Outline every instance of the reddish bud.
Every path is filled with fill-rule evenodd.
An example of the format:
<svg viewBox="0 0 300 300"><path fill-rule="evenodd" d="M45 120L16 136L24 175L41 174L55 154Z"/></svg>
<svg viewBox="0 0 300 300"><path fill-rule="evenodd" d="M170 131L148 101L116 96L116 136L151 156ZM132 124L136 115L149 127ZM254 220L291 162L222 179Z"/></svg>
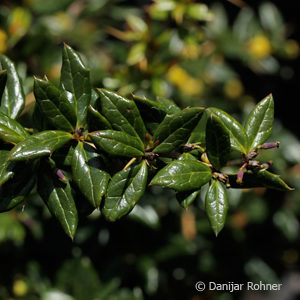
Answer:
<svg viewBox="0 0 300 300"><path fill-rule="evenodd" d="M239 184L242 184L243 180L243 178L244 172L241 170L239 170L237 176L237 180L235 181Z"/></svg>
<svg viewBox="0 0 300 300"><path fill-rule="evenodd" d="M278 148L280 143L278 140L277 142L273 142L265 143L260 146L260 149L267 149Z"/></svg>
<svg viewBox="0 0 300 300"><path fill-rule="evenodd" d="M61 179L65 184L68 180L64 175L60 169L58 169L57 168L56 173L60 180Z"/></svg>

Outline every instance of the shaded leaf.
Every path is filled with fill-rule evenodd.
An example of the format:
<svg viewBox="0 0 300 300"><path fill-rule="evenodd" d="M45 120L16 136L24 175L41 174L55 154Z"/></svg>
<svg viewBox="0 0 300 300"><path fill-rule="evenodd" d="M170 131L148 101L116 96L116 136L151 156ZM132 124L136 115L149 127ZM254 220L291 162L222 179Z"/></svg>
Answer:
<svg viewBox="0 0 300 300"><path fill-rule="evenodd" d="M205 133L206 125L208 117L208 112L209 111L205 110L201 118L196 126L193 130L187 142L187 143L192 144L198 143L199 144L204 147L206 142L205 139Z"/></svg>
<svg viewBox="0 0 300 300"><path fill-rule="evenodd" d="M94 131L102 129L111 129L112 127L108 120L98 112L95 108L90 105L89 104L88 115L88 119L89 131Z"/></svg>
<svg viewBox="0 0 300 300"><path fill-rule="evenodd" d="M2 112L13 119L17 118L23 109L25 104L25 96L22 84L20 79L17 73L14 63L4 55L0 55L0 68L7 69L7 77L6 86L3 93L2 98L0 110Z"/></svg>
<svg viewBox="0 0 300 300"><path fill-rule="evenodd" d="M65 144L72 139L72 135L69 133L61 131L48 130L34 134L28 137L24 140L17 144L10 152L9 157L9 161L16 161L23 160L32 159L44 156L49 156L56 150L60 148Z"/></svg>
<svg viewBox="0 0 300 300"><path fill-rule="evenodd" d="M139 165L131 166L125 170L117 173L113 176L108 186L103 208L101 210L106 219L110 221L115 221L130 212L143 195L146 187L148 174L148 169L145 161L142 161Z"/></svg>
<svg viewBox="0 0 300 300"><path fill-rule="evenodd" d="M245 131L241 124L234 118L222 110L217 108L211 107L207 109L214 113L219 119L223 124L229 133L230 137L231 148L246 154L247 152L247 136Z"/></svg>
<svg viewBox="0 0 300 300"><path fill-rule="evenodd" d="M226 164L231 148L230 143L230 139L229 134L225 127L218 117L212 113L208 118L206 128L206 151L209 161L213 165L215 169L219 170Z"/></svg>
<svg viewBox="0 0 300 300"><path fill-rule="evenodd" d="M270 136L272 132L274 117L274 103L272 95L270 94L258 103L253 109L250 113L246 122L245 128L248 138L248 151L254 149L258 146L264 143Z"/></svg>
<svg viewBox="0 0 300 300"><path fill-rule="evenodd" d="M201 162L188 159L183 160L176 160L171 162L159 171L154 177L150 183L150 185L159 185L159 186L171 188L178 191L187 191L199 189L203 185L211 179L212 173L210 168L202 163Z"/></svg>
<svg viewBox="0 0 300 300"><path fill-rule="evenodd" d="M1 112L0 113L0 139L6 142L10 143L15 144L23 140L27 137L29 136L28 132L24 129L22 125L20 124L15 120L7 116Z"/></svg>
<svg viewBox="0 0 300 300"><path fill-rule="evenodd" d="M6 85L7 79L7 70L1 70L0 73L0 102L1 104L1 99Z"/></svg>
<svg viewBox="0 0 300 300"><path fill-rule="evenodd" d="M189 192L180 192L176 193L176 198L180 205L184 208L188 208L195 200L199 194L200 192L200 190L195 190L197 191Z"/></svg>
<svg viewBox="0 0 300 300"><path fill-rule="evenodd" d="M243 177L243 181L240 185L236 182L237 178L237 174L228 174L229 182L230 186L233 188L247 188L264 187L277 190L286 191L290 191L294 189L290 187L280 178L280 176L272 173L264 169L260 169L262 170L254 171L249 171L244 173Z"/></svg>
<svg viewBox="0 0 300 300"><path fill-rule="evenodd" d="M72 169L73 179L79 188L82 193L89 201L95 208L99 207L101 200L105 193L110 176L108 173L100 169L100 164L99 157L89 155L89 151L85 150L83 143L79 142L73 154L72 163Z"/></svg>
<svg viewBox="0 0 300 300"><path fill-rule="evenodd" d="M58 220L66 234L73 239L76 231L78 222L78 218L77 211L71 188L69 182L65 183L59 181L53 171L47 166L43 166L39 173L38 182L38 192L43 200L47 206L52 215Z"/></svg>
<svg viewBox="0 0 300 300"><path fill-rule="evenodd" d="M6 181L0 188L0 212L8 211L13 208L19 204L23 201L25 196L31 191L34 186L35 182L35 178L34 174L35 170L35 165L26 163L28 164L21 164L16 170L14 176Z"/></svg>
<svg viewBox="0 0 300 300"><path fill-rule="evenodd" d="M204 108L198 108L187 108L175 114L171 115L167 115L160 125L158 127L154 133L153 138L154 141L159 141L158 146L154 148L153 152L158 153L165 153L169 152L173 150L177 147L184 143L188 140L190 134L198 122L202 115Z"/></svg>
<svg viewBox="0 0 300 300"><path fill-rule="evenodd" d="M66 95L70 102L75 108L76 113L77 117L77 122L76 127L84 127L85 129L86 124L87 110L90 103L91 97L90 70L86 68L81 59L79 55L69 46L65 44L63 50L63 60L61 72L61 86L64 91L66 91Z"/></svg>
<svg viewBox="0 0 300 300"><path fill-rule="evenodd" d="M143 142L145 139L146 131L145 126L138 109L134 101L125 98L113 92L103 89L97 89L98 92L101 98L101 106L103 114L111 124L114 129L122 131L127 133L130 135L139 137Z"/></svg>
<svg viewBox="0 0 300 300"><path fill-rule="evenodd" d="M64 93L54 86L51 82L35 78L34 83L34 94L39 107L40 112L42 113L45 119L47 119L48 123L55 127L56 129L68 131L74 131L74 127L76 123L76 117L75 110L71 103L69 102Z"/></svg>
<svg viewBox="0 0 300 300"><path fill-rule="evenodd" d="M173 114L177 113L181 110L174 101L163 97L157 97L157 102L164 106L165 110L166 110L167 114Z"/></svg>
<svg viewBox="0 0 300 300"><path fill-rule="evenodd" d="M220 182L216 180L213 180L206 194L205 203L205 207L208 218L212 228L216 236L217 236L224 226L228 209L228 205L227 194L225 186Z"/></svg>
<svg viewBox="0 0 300 300"><path fill-rule="evenodd" d="M167 109L161 104L155 101L145 98L132 95L135 102L140 112L142 117L145 122L154 122L159 123L163 120L167 113Z"/></svg>
<svg viewBox="0 0 300 300"><path fill-rule="evenodd" d="M0 150L0 186L2 185L8 180L15 175L14 174L13 168L15 163L11 163L7 162L8 155L10 151L6 150Z"/></svg>
<svg viewBox="0 0 300 300"><path fill-rule="evenodd" d="M102 131L94 132L89 135L96 147L106 152L111 155L124 156L131 157L144 155L144 148L139 138L130 135L124 132L112 130L104 130Z"/></svg>

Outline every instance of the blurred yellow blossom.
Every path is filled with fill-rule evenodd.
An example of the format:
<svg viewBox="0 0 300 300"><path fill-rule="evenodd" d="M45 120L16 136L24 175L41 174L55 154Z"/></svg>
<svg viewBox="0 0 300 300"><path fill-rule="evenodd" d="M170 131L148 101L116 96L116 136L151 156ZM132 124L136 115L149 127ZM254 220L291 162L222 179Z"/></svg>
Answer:
<svg viewBox="0 0 300 300"><path fill-rule="evenodd" d="M202 93L204 88L202 80L193 78L183 69L179 66L177 65L173 65L168 71L167 76L170 82L177 86L182 92L192 96L193 95L197 95Z"/></svg>
<svg viewBox="0 0 300 300"><path fill-rule="evenodd" d="M224 86L224 93L228 98L232 99L236 99L242 95L244 90L243 86L240 80L239 80L235 78L227 81L226 82Z"/></svg>
<svg viewBox="0 0 300 300"><path fill-rule="evenodd" d="M246 47L248 53L255 58L260 59L265 58L263 57L269 56L272 52L272 48L271 44L269 40L265 35L260 34L255 36L250 40L247 42Z"/></svg>
<svg viewBox="0 0 300 300"><path fill-rule="evenodd" d="M24 296L27 293L28 289L27 284L22 280L19 279L17 280L13 283L13 292L15 296L20 297Z"/></svg>
<svg viewBox="0 0 300 300"><path fill-rule="evenodd" d="M4 53L6 51L7 47L7 36L6 32L1 29L0 30L0 53Z"/></svg>

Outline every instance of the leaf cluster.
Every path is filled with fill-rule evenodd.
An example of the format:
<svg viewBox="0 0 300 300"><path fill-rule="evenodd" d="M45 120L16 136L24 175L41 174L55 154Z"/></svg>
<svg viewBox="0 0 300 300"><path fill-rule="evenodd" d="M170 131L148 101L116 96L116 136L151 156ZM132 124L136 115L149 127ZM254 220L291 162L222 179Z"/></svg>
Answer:
<svg viewBox="0 0 300 300"><path fill-rule="evenodd" d="M0 115L0 212L7 211L22 203L27 195L32 191L37 191L54 217L58 220L64 230L70 237L74 239L79 217L90 214L94 209L99 209L103 217L109 221L115 221L128 214L142 197L148 186L156 185L175 190L179 203L186 208L196 199L202 187L209 183L205 199L205 209L216 236L224 226L228 206L226 188L239 188L262 187L284 190L292 189L278 176L266 170L271 163L262 163L256 159L260 151L278 146L279 142L265 143L271 134L274 116L274 104L272 95L268 96L256 105L251 112L244 127L236 120L225 112L217 108L189 107L181 110L172 100L161 98L151 100L132 95L132 99L127 99L116 93L105 89L92 89L90 81L90 73L77 53L69 45L63 45L61 76L59 86L54 85L46 78L35 78L33 90L36 102L32 116L32 128L24 128L18 120L26 103L23 88L13 63L5 56L0 57L0 91L1 102ZM227 173L225 167L231 164L231 158L238 155L236 172Z"/></svg>

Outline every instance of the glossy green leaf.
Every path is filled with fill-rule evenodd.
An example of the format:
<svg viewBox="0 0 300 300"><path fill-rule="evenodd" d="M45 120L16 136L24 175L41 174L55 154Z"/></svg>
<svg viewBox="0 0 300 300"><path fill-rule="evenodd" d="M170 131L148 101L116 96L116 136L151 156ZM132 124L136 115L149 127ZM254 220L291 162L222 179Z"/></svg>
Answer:
<svg viewBox="0 0 300 300"><path fill-rule="evenodd" d="M7 79L7 70L1 70L0 73L0 102L1 104L1 99L6 85Z"/></svg>
<svg viewBox="0 0 300 300"><path fill-rule="evenodd" d="M213 180L206 194L205 203L205 207L208 218L212 228L216 236L217 236L224 226L228 209L228 205L227 194L225 186L220 182L216 180Z"/></svg>
<svg viewBox="0 0 300 300"><path fill-rule="evenodd" d="M229 134L225 127L218 117L212 113L208 118L206 126L206 152L209 160L215 169L220 170L226 163L231 150L230 139Z"/></svg>
<svg viewBox="0 0 300 300"><path fill-rule="evenodd" d="M180 112L181 110L174 101L163 97L157 97L157 102L162 105L163 105L168 115L169 114L174 114Z"/></svg>
<svg viewBox="0 0 300 300"><path fill-rule="evenodd" d="M125 98L113 92L103 89L97 89L98 92L101 98L101 106L103 115L105 116L112 125L113 128L127 133L133 136L138 136L143 142L145 139L146 131L144 123L142 119L139 111L134 101Z"/></svg>
<svg viewBox="0 0 300 300"><path fill-rule="evenodd" d="M212 173L210 168L202 163L201 162L188 159L183 160L176 160L171 162L163 168L155 175L150 184L151 185L159 185L159 186L171 188L178 191L186 191L200 189L200 187L206 183L211 179Z"/></svg>
<svg viewBox="0 0 300 300"><path fill-rule="evenodd" d="M61 131L48 130L34 134L28 137L16 145L11 151L9 155L9 161L16 161L23 160L32 159L44 156L49 156L56 150L60 148L65 144L72 139L72 135L69 133Z"/></svg>
<svg viewBox="0 0 300 300"><path fill-rule="evenodd" d="M7 162L7 160L9 152L8 150L0 150L0 187L8 180L15 175L14 174L13 168L15 164L14 162L10 163L11 162Z"/></svg>
<svg viewBox="0 0 300 300"><path fill-rule="evenodd" d="M246 154L247 152L247 136L245 131L241 124L234 118L222 110L217 108L211 107L207 109L214 113L219 119L223 124L228 131L230 136L230 138L231 148Z"/></svg>
<svg viewBox="0 0 300 300"><path fill-rule="evenodd" d="M0 188L0 212L8 211L13 208L19 204L23 201L25 196L31 191L34 186L35 182L35 178L34 174L35 170L35 165L26 163L28 164L21 164L16 170L14 176L5 182Z"/></svg>
<svg viewBox="0 0 300 300"><path fill-rule="evenodd" d="M79 188L82 193L89 201L95 208L99 207L101 201L106 191L107 186L110 176L108 173L100 169L100 162L96 155L91 157L89 152L84 147L83 143L79 142L73 154L72 163L72 171L73 179Z"/></svg>
<svg viewBox="0 0 300 300"><path fill-rule="evenodd" d="M39 106L40 111L48 122L50 124L56 128L56 129L68 131L74 131L74 127L76 124L76 117L75 110L62 91L57 88L52 83L48 81L35 78L34 83L34 94L37 102Z"/></svg>
<svg viewBox="0 0 300 300"><path fill-rule="evenodd" d="M190 160L197 161L197 158L192 155L189 153L183 153L183 155L182 153L178 159L179 160Z"/></svg>
<svg viewBox="0 0 300 300"><path fill-rule="evenodd" d="M243 174L243 180L241 184L236 183L237 178L237 174L229 174L228 177L229 183L232 188L245 188L264 187L277 190L285 191L289 191L294 190L294 189L290 187L281 179L279 175L274 174L264 169L260 169L262 170L254 171L249 171Z"/></svg>
<svg viewBox="0 0 300 300"><path fill-rule="evenodd" d="M3 93L2 98L0 110L2 112L13 119L17 118L23 109L25 104L25 96L22 84L20 79L17 73L14 63L4 55L0 55L0 68L7 69L7 77L6 86Z"/></svg>
<svg viewBox="0 0 300 300"><path fill-rule="evenodd" d="M184 208L188 208L195 200L199 194L200 192L200 190L195 190L197 191L189 192L179 192L176 194L176 198L180 205L181 206Z"/></svg>
<svg viewBox="0 0 300 300"><path fill-rule="evenodd" d="M79 55L69 46L65 44L63 50L63 61L61 73L61 85L62 89L66 92L66 96L75 108L76 113L77 117L77 122L76 127L86 127L86 120L88 107L90 103L91 97L90 71L86 68L81 59Z"/></svg>
<svg viewBox="0 0 300 300"><path fill-rule="evenodd" d="M112 127L108 120L98 112L95 108L90 105L89 104L88 115L88 119L89 131L94 131L102 129L111 129Z"/></svg>
<svg viewBox="0 0 300 300"><path fill-rule="evenodd" d="M159 123L163 120L167 113L167 109L161 104L155 101L147 99L147 98L140 97L133 95L134 102L135 102L140 112L142 117L145 122L155 122Z"/></svg>
<svg viewBox="0 0 300 300"><path fill-rule="evenodd" d="M91 139L97 148L106 152L111 155L124 156L131 157L144 155L144 148L139 138L130 135L124 132L112 130L104 130L102 131L94 132L90 134Z"/></svg>
<svg viewBox="0 0 300 300"><path fill-rule="evenodd" d="M26 131L21 124L20 124L15 120L7 116L1 112L0 113L0 139L6 142L10 143L15 144L23 140L27 137L30 135L26 132Z"/></svg>
<svg viewBox="0 0 300 300"><path fill-rule="evenodd" d="M207 110L205 110L201 118L198 122L198 123L192 132L187 142L189 144L193 144L197 143L201 145L203 147L205 147L205 132L207 120L209 114Z"/></svg>
<svg viewBox="0 0 300 300"><path fill-rule="evenodd" d="M246 122L245 128L248 138L248 150L251 150L264 143L270 136L272 132L274 117L274 103L272 95L270 94L257 104L250 113Z"/></svg>
<svg viewBox="0 0 300 300"><path fill-rule="evenodd" d="M52 170L44 166L39 173L38 182L38 191L41 197L47 206L52 215L58 220L66 234L73 239L77 228L78 221L78 217L77 210L69 182L65 183L62 182L55 177L56 176Z"/></svg>
<svg viewBox="0 0 300 300"><path fill-rule="evenodd" d="M125 170L117 173L113 176L109 184L104 202L104 205L101 211L107 220L111 221L115 221L119 219L130 212L143 195L147 184L148 170L146 162L142 161L139 165L131 166Z"/></svg>
<svg viewBox="0 0 300 300"><path fill-rule="evenodd" d="M173 150L177 147L184 143L188 140L190 134L198 122L201 117L204 110L203 108L198 108L187 108L175 114L171 115L167 115L158 127L155 132L153 136L153 141L159 141L158 146L154 148L153 152L158 153L165 153L169 152Z"/></svg>

